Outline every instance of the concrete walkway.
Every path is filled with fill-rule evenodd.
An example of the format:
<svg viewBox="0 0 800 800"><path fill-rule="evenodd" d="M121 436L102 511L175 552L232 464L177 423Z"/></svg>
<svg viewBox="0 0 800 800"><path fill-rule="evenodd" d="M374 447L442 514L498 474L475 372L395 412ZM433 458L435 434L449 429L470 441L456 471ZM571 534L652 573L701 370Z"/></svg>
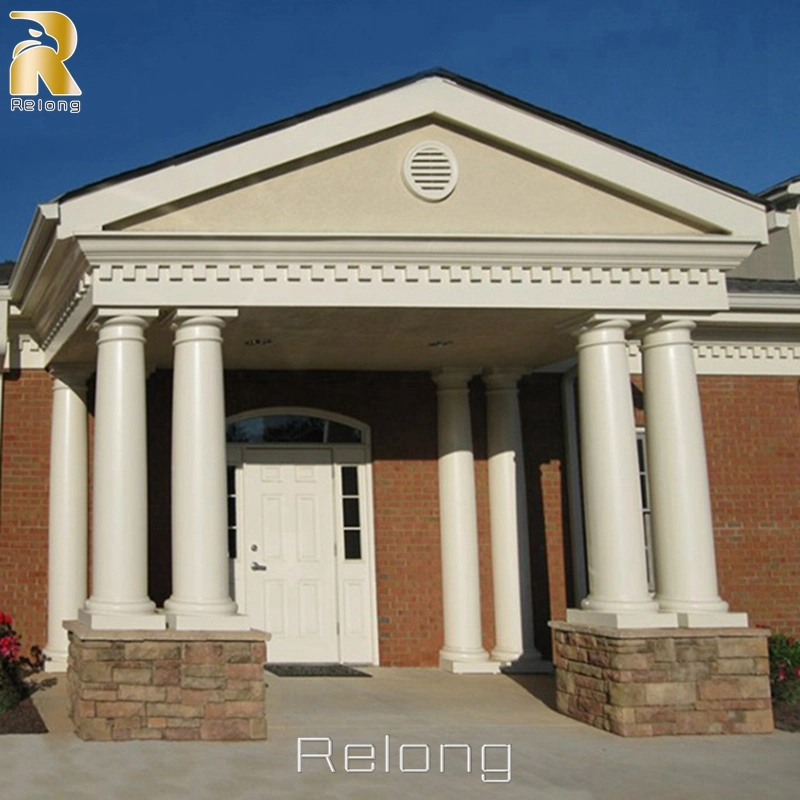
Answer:
<svg viewBox="0 0 800 800"><path fill-rule="evenodd" d="M764 736L659 738L646 740L621 739L567 719L552 710L553 679L544 677L512 679L505 676L449 676L437 670L370 669L373 678L279 678L267 673L269 741L258 743L85 743L73 736L64 710L64 680L34 696L51 734L1 737L0 743L0 796L17 799L68 800L91 797L106 800L193 798L240 800L272 798L399 798L423 796L442 798L498 797L557 800L654 800L669 799L726 800L799 796L800 787L800 734L777 733ZM429 745L430 772L400 772L401 745L405 744ZM375 760L352 760L350 768L374 769L373 773L346 773L343 752L347 744L371 744L375 749ZM324 741L301 743L305 753L330 751L334 774L325 759L303 759L301 774L297 766L298 741L303 736ZM425 748L402 748L405 770L424 768ZM439 771L441 744L470 744L473 772L466 773L466 750L447 750L444 774ZM487 744L511 746L510 781L506 783L507 747L488 748L482 765L481 748ZM350 755L370 756L369 748L360 748ZM389 773L385 761L386 735L389 739Z"/></svg>

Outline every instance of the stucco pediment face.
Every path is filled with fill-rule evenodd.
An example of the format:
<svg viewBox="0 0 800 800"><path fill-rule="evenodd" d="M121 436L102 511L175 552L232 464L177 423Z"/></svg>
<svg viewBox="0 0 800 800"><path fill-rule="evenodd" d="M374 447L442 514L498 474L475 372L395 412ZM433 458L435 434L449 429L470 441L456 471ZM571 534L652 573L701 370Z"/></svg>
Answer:
<svg viewBox="0 0 800 800"><path fill-rule="evenodd" d="M492 146L463 132L430 122L387 136L361 140L356 146L333 151L193 197L105 227L119 230L173 232L237 232L260 233L321 232L338 233L676 235L705 231L696 223L665 214L638 198L625 196L521 155ZM458 183L450 196L440 202L423 201L408 189L403 178L403 163L409 151L423 141L441 142L451 150L458 162Z"/></svg>

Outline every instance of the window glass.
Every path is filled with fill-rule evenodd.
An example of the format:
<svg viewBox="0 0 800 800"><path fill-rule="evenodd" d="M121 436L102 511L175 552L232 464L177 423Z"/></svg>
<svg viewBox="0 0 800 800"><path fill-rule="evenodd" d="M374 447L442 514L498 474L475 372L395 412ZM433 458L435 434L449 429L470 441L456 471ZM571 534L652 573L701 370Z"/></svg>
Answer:
<svg viewBox="0 0 800 800"><path fill-rule="evenodd" d="M230 558L235 559L237 556L237 543L236 496L235 480L236 466L227 466L227 496L228 518L228 553Z"/></svg>
<svg viewBox="0 0 800 800"><path fill-rule="evenodd" d="M645 546L648 586L650 592L654 593L656 589L655 584L654 559L652 537L650 499L647 454L645 429L637 429L637 452L643 515L643 524L645 540Z"/></svg>
<svg viewBox="0 0 800 800"><path fill-rule="evenodd" d="M341 471L342 479L342 492L344 496L358 496L358 474L357 467L353 466L344 466Z"/></svg>
<svg viewBox="0 0 800 800"><path fill-rule="evenodd" d="M342 498L342 514L344 533L344 560L358 560L362 559L361 544L360 515L360 504L358 488L358 471L356 466L349 465L340 467Z"/></svg>
<svg viewBox="0 0 800 800"><path fill-rule="evenodd" d="M345 560L361 560L361 539L360 530L356 529L345 530L344 540Z"/></svg>
<svg viewBox="0 0 800 800"><path fill-rule="evenodd" d="M332 443L362 443L362 432L357 428L333 421L328 421L328 429L327 442Z"/></svg>
<svg viewBox="0 0 800 800"><path fill-rule="evenodd" d="M308 415L282 414L274 414L233 421L227 425L226 438L229 443L257 444L268 443L361 443L363 434L358 428Z"/></svg>

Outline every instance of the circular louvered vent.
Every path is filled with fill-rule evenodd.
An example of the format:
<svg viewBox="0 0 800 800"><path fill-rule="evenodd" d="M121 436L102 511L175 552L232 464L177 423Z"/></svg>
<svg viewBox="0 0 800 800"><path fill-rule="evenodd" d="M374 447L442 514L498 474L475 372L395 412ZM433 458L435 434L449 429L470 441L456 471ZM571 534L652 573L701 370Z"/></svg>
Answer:
<svg viewBox="0 0 800 800"><path fill-rule="evenodd" d="M443 144L436 142L424 142L413 148L406 157L404 165L404 179L409 189L419 197L429 201L440 201L449 196L454 190L458 176L457 162L451 150Z"/></svg>

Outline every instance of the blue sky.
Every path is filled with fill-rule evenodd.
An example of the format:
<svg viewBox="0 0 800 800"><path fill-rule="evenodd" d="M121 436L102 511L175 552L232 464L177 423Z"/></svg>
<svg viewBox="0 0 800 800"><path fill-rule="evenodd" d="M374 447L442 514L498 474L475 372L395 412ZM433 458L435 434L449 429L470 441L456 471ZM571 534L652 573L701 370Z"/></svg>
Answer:
<svg viewBox="0 0 800 800"><path fill-rule="evenodd" d="M796 66L800 29L800 2L769 3L756 0L620 0L616 1L458 0L249 1L55 0L42 4L4 0L5 11L0 17L0 46L10 64L13 47L28 36L28 23L8 18L8 11L35 8L60 11L73 19L78 31L78 48L67 64L82 91L80 114L11 111L7 95L0 138L0 259L16 257L36 205L73 188L427 69L443 67L755 192L800 172L800 86Z"/></svg>

